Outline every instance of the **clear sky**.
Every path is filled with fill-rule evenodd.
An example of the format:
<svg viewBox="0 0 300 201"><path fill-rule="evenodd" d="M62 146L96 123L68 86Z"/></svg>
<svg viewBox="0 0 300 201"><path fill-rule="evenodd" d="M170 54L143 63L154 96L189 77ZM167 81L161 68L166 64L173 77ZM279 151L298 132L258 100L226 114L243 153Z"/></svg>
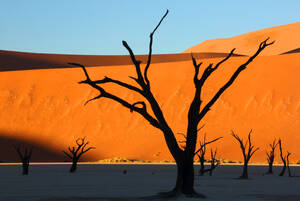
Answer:
<svg viewBox="0 0 300 201"><path fill-rule="evenodd" d="M229 37L261 29L300 21L300 0L0 0L0 49L8 50L49 53L78 54L128 54L120 41L126 40L137 54L143 54L147 53L149 34L156 25L166 10L170 10L169 14L156 33L153 46L153 53L179 53L190 47L208 39Z"/></svg>

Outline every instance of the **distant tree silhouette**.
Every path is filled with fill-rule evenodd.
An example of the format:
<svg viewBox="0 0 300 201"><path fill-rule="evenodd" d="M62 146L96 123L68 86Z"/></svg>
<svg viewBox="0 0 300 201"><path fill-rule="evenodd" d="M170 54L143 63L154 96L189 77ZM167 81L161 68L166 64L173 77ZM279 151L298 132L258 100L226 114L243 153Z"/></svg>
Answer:
<svg viewBox="0 0 300 201"><path fill-rule="evenodd" d="M248 135L247 141L244 143L242 139L236 134L232 131L232 136L239 142L240 146L240 147L242 151L244 162L242 175L239 177L242 179L248 179L248 164L251 158L256 151L260 149L258 148L254 149L254 146L252 145L251 138L252 129L251 129Z"/></svg>
<svg viewBox="0 0 300 201"><path fill-rule="evenodd" d="M280 138L278 142L280 151L280 157L283 163L283 167L279 175L279 176L283 176L285 173L287 166L287 162L288 158L290 155L290 154L287 150L287 153L284 157L282 147L282 142Z"/></svg>
<svg viewBox="0 0 300 201"><path fill-rule="evenodd" d="M214 152L211 148L211 159L210 163L211 163L209 171L209 174L211 177L214 170L220 163L218 159L216 159L217 150L216 148Z"/></svg>
<svg viewBox="0 0 300 201"><path fill-rule="evenodd" d="M22 151L21 146L21 145L16 146L16 144L14 147L19 156L20 159L22 163L22 174L24 175L28 175L29 171L29 166L32 153L32 147L28 148L29 147L24 147L24 151Z"/></svg>
<svg viewBox="0 0 300 201"><path fill-rule="evenodd" d="M292 176L290 168L290 163L289 158L291 154L291 153L287 151L286 162L287 160L287 165L288 173L289 177L293 177Z"/></svg>
<svg viewBox="0 0 300 201"><path fill-rule="evenodd" d="M95 147L85 147L89 144L88 140L86 143L85 138L78 138L76 141L76 143L77 147L68 147L69 154L67 151L63 151L64 154L72 160L72 165L70 169L70 172L73 173L75 172L77 168L77 164L81 156L87 152L92 149L95 149Z"/></svg>
<svg viewBox="0 0 300 201"><path fill-rule="evenodd" d="M272 143L273 144L269 144L270 148L270 150L268 151L266 151L268 164L269 165L268 170L269 171L265 174L273 174L273 166L275 155L275 150L278 144L278 142L274 139Z"/></svg>
<svg viewBox="0 0 300 201"><path fill-rule="evenodd" d="M207 142L206 139L206 134L204 134L203 141L199 140L200 148L194 153L196 153L198 157L200 162L200 166L199 175L202 176L207 172L211 172L212 170L211 171L212 165L211 168L205 169L205 163L206 159L205 161L206 147L207 145L216 141L222 138L223 137L219 137L213 140ZM213 165L213 170L215 167L213 163Z"/></svg>
<svg viewBox="0 0 300 201"><path fill-rule="evenodd" d="M199 69L202 63L197 63L196 59L191 55L193 64L195 69L193 80L195 88L195 92L194 97L190 105L188 113L188 121L186 133L187 138L185 147L184 149L180 147L172 130L166 120L160 105L153 94L148 76L148 72L151 62L153 36L163 20L168 15L168 10L161 19L155 29L150 33L150 37L148 58L145 67L141 68L141 61L137 60L132 50L126 41L122 41L123 45L128 51L135 68L137 76L135 77L130 76L136 83L138 87L112 78L106 77L100 80L92 80L89 75L84 65L76 63L68 63L70 64L81 67L85 73L86 80L79 82L81 84L87 84L99 91L99 95L87 101L87 103L93 100L104 98L110 99L120 104L131 111L139 114L145 118L152 126L161 130L164 136L167 146L177 165L177 178L175 188L171 191L160 195L163 196L174 196L182 193L188 196L205 197L205 196L194 191L194 165L193 165L197 140L197 134L198 126L201 121L214 104L229 86L231 86L241 72L246 69L247 65L251 63L260 53L263 49L275 42L268 43L269 38L261 42L256 52L251 56L243 64L239 66L230 78L205 105L202 105L203 101L201 95L204 84L211 75L226 61L233 55L235 48L230 52L227 57L218 62L216 65L210 64L205 68L200 78L198 78L200 73ZM105 90L103 86L106 83L112 83L139 94L144 97L148 104L144 101L139 101L131 103ZM152 113L148 112L150 106Z"/></svg>

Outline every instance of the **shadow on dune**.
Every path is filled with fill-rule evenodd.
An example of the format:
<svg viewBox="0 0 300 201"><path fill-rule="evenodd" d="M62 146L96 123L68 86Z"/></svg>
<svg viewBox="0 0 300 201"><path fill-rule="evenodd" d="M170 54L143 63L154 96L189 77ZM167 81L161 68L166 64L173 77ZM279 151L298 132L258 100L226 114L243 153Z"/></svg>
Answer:
<svg viewBox="0 0 300 201"><path fill-rule="evenodd" d="M88 67L95 66L104 66L127 65L132 65L132 63L129 55L77 55L55 54L50 54L32 53L22 52L8 51L0 50L0 71L13 71L22 70L45 69L68 68L78 68L71 65L67 64L72 61L74 63L81 63ZM187 53L179 54L160 54L152 56L152 63L156 63L171 62L191 60L191 54ZM224 57L228 55L228 53L194 53L193 56L197 59L207 58ZM147 61L147 55L136 55L136 58L144 63ZM235 56L243 56L241 55L232 55Z"/></svg>
<svg viewBox="0 0 300 201"><path fill-rule="evenodd" d="M60 148L55 149L51 148L48 147L41 143L20 139L13 137L6 137L12 134L8 134L2 135L5 133L1 132L3 133L0 133L0 162L20 162L19 156L14 148L14 145L21 145L22 148L27 147L33 147L33 150L31 160L33 162L61 162L70 161L65 156ZM81 160L79 161L93 161L93 157L89 156L89 154L82 156ZM27 134L22 134L24 135L17 135L20 136L31 136ZM67 145L66 148L67 150Z"/></svg>
<svg viewBox="0 0 300 201"><path fill-rule="evenodd" d="M296 48L298 49L291 50L287 52L285 52L279 55L289 54L296 53L300 53L300 48Z"/></svg>

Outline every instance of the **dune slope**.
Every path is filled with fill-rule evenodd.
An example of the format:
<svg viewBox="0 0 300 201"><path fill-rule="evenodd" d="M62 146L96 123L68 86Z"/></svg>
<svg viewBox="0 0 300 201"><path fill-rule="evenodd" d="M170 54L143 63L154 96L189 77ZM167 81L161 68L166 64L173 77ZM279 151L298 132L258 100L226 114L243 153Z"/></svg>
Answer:
<svg viewBox="0 0 300 201"><path fill-rule="evenodd" d="M85 78L81 69L77 68L70 69L48 69L0 72L0 120L0 132L3 138L12 138L36 144L40 147L46 147L53 152L59 153L68 146L73 144L76 138L86 136L92 146L97 146L96 150L89 151L87 160L96 160L118 156L133 159L158 161L172 159L167 149L161 132L151 126L138 114L132 113L118 104L106 99L94 101L84 106L85 101L99 93L85 85L81 85L77 83ZM232 129L244 138L252 128L254 144L261 148L254 157L252 161L261 162L265 161L265 148L275 138L282 138L284 147L292 153L291 160L296 162L300 157L300 151L298 147L300 119L300 95L299 91L300 81L300 53L276 56L262 56L257 58L240 76L237 80L212 108L201 124L206 124L199 137L206 133L208 139L220 136L225 138L211 146L218 148L220 158L235 160L243 160L238 145L230 135ZM194 91L192 79L194 70L190 60L152 64L149 75L153 92L164 112L167 120L176 133L185 132L187 121L187 113ZM235 57L230 60L207 81L203 95L204 104L228 78L234 70L248 58L244 57ZM135 76L134 68L131 64L122 66L92 67L88 68L92 78L99 79L108 76L134 84L128 76ZM107 84L106 89L119 96L131 102L142 100L140 96L115 86ZM218 61L222 58L212 58L203 60L205 65ZM5 154L5 150L0 150L0 160ZM37 150L33 154L40 154Z"/></svg>

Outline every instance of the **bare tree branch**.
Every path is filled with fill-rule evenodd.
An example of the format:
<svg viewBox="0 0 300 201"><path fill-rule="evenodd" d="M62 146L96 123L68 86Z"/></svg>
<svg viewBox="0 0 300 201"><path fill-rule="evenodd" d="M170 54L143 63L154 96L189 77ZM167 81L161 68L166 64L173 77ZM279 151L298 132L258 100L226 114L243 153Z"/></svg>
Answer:
<svg viewBox="0 0 300 201"><path fill-rule="evenodd" d="M227 82L224 86L219 89L219 90L214 96L205 106L199 114L199 121L201 120L210 109L210 108L217 100L226 89L231 85L232 85L235 80L242 71L246 68L249 63L253 61L253 59L257 57L261 51L267 47L267 46L272 45L275 41L268 43L267 42L269 38L268 37L265 41L261 42L258 49L254 55L250 57L247 61L238 68ZM223 60L219 63L222 63L228 59L232 54L234 50L234 48L229 55ZM215 68L212 69L215 69L220 65L217 64ZM212 70L207 70L210 71Z"/></svg>
<svg viewBox="0 0 300 201"><path fill-rule="evenodd" d="M152 51L153 36L155 32L158 28L164 19L167 15L169 11L167 10L163 17L161 19L158 24L155 28L150 34L149 50L147 63L144 71L144 76L147 86L150 87L150 83L147 75L148 70L150 66L151 61Z"/></svg>
<svg viewBox="0 0 300 201"><path fill-rule="evenodd" d="M127 49L130 55L132 61L135 66L137 75L138 76L136 80L140 86L141 86L144 90L146 86L143 76L141 72L141 66L140 68L141 61L136 60L135 56L132 50L129 45L128 45L126 41L122 41L123 46Z"/></svg>
<svg viewBox="0 0 300 201"><path fill-rule="evenodd" d="M200 148L194 153L196 154L207 145L212 143L218 140L223 138L224 137L219 137L217 138L216 138L210 141L207 142L203 141L205 142L201 144L200 142Z"/></svg>
<svg viewBox="0 0 300 201"><path fill-rule="evenodd" d="M120 86L124 87L128 89L136 92L142 95L143 96L145 95L143 91L140 89L136 87L126 83L122 82L118 80L113 79L106 76L101 80L90 81L93 82L95 84L101 84L110 83L114 83ZM85 83L88 83L88 81L84 80L86 81L82 81L78 83L80 84Z"/></svg>
<svg viewBox="0 0 300 201"><path fill-rule="evenodd" d="M71 159L72 159L72 156L65 151L62 151L65 155Z"/></svg>
<svg viewBox="0 0 300 201"><path fill-rule="evenodd" d="M194 80L193 78L195 86L196 86L199 81L198 77L199 73L200 66L201 66L203 62L200 62L198 65L197 62L192 53L191 52L191 56L193 64L195 71L194 76Z"/></svg>
<svg viewBox="0 0 300 201"><path fill-rule="evenodd" d="M85 103L85 105L91 101L94 100L99 99L103 97L113 100L119 103L130 110L131 112L134 111L142 115L149 123L155 127L159 128L159 124L157 120L148 113L146 109L146 105L144 104L143 103L143 108L141 108L134 106L137 104L131 104L124 100L112 94L105 91L104 88L103 88L95 83L95 82L91 80L88 74L85 66L80 64L68 63L74 65L79 66L83 69L86 75L86 80L79 83L82 83L87 84L96 89L100 92L100 95L97 96L89 100ZM142 102L137 102L140 104L142 104Z"/></svg>

